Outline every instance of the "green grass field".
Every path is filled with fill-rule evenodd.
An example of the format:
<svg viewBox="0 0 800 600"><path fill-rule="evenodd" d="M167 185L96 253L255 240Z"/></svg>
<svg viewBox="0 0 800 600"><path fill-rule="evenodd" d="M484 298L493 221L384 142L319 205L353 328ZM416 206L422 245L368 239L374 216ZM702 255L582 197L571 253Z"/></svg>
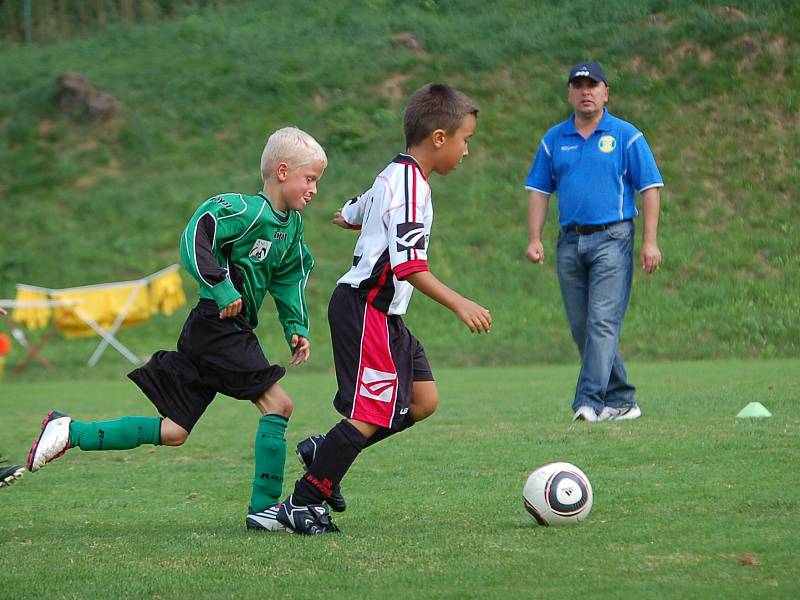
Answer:
<svg viewBox="0 0 800 600"><path fill-rule="evenodd" d="M2 598L365 598L395 595L405 598L797 598L800 462L799 360L723 362L667 362L629 365L645 417L630 423L572 424L569 404L577 367L561 366L437 370L442 400L440 411L428 421L362 454L343 485L350 508L335 520L344 533L317 539L281 534L254 534L243 527L252 465L250 442L255 430L256 410L224 397L213 404L184 448L143 448L125 452L83 453L76 450L0 494L0 563L3 567ZM0 398L0 451L10 460L22 460L46 410L57 408L86 420L153 412L131 383L86 380L82 382L5 383ZM520 489L533 467L552 460L572 461L586 471L594 486L595 506L586 522L573 528L538 528L523 509ZM298 370L285 379L297 406L287 434L290 448L305 435L326 430L337 419L330 405L334 376ZM735 414L750 401L760 401L774 414L770 419L736 420ZM301 474L295 457L288 457L287 482Z"/></svg>

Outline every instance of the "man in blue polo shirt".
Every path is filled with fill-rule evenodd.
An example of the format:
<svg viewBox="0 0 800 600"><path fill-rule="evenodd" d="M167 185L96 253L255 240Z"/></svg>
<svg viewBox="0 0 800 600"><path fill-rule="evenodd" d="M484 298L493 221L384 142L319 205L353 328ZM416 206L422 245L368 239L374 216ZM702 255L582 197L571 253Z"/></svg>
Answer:
<svg viewBox="0 0 800 600"><path fill-rule="evenodd" d="M658 271L661 259L657 235L662 179L651 151L642 133L631 124L610 114L605 107L609 90L604 72L597 63L582 62L571 68L568 79L568 101L575 112L569 119L551 128L542 140L526 180L526 188L529 192L529 241L525 256L534 263L544 264L544 250L541 238L551 194L557 193L560 229L557 245L557 273L568 320L581 357L581 369L572 406L575 420L597 421L635 419L642 415L635 397L635 387L628 382L623 362L617 351L623 319L630 298L633 268L634 219L638 214L635 202L636 191L642 195L643 231L640 264L646 274Z"/></svg>

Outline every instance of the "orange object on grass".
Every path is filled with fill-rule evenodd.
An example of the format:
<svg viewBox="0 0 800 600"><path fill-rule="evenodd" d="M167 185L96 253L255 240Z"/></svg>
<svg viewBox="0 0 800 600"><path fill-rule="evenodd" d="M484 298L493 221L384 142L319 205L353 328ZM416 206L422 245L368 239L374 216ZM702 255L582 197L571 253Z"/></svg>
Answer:
<svg viewBox="0 0 800 600"><path fill-rule="evenodd" d="M0 333L0 356L4 356L10 352L12 346L11 342L9 338L6 334Z"/></svg>

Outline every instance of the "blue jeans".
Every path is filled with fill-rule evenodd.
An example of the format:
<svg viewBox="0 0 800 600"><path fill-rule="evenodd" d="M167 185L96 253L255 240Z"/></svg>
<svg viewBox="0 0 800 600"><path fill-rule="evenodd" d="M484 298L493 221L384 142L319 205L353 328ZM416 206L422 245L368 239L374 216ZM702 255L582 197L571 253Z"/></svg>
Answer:
<svg viewBox="0 0 800 600"><path fill-rule="evenodd" d="M623 319L630 299L633 270L633 253L634 225L632 221L626 221L611 226L605 230L586 235L561 230L557 245L557 272L563 300L572 335L580 353L581 367L572 408L576 410L587 405L599 413L605 405L617 408L635 404L635 387L628 383L623 362L617 351Z"/></svg>

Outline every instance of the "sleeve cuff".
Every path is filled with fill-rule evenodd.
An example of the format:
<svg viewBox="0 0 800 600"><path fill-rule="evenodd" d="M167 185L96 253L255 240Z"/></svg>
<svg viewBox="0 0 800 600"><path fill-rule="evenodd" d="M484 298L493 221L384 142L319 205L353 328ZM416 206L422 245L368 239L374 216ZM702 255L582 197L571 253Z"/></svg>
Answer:
<svg viewBox="0 0 800 600"><path fill-rule="evenodd" d="M528 191L535 191L544 194L548 196L552 195L553 191L546 191L526 184L525 189Z"/></svg>
<svg viewBox="0 0 800 600"><path fill-rule="evenodd" d="M393 271L398 280L404 280L413 273L425 271L430 271L427 262L423 260L413 260L401 264L393 268Z"/></svg>
<svg viewBox="0 0 800 600"><path fill-rule="evenodd" d="M230 278L225 277L221 282L210 288L210 291L219 308L222 309L237 299L241 298L241 294L236 290Z"/></svg>
<svg viewBox="0 0 800 600"><path fill-rule="evenodd" d="M664 187L664 183L660 182L658 182L654 183L648 184L643 187L637 191L640 193L649 189L654 188L659 188Z"/></svg>
<svg viewBox="0 0 800 600"><path fill-rule="evenodd" d="M342 218L347 228L348 228L352 230L360 230L362 229L361 225L356 225L349 223L343 216Z"/></svg>
<svg viewBox="0 0 800 600"><path fill-rule="evenodd" d="M291 330L285 330L285 336L286 340L289 345L291 350L294 350L291 347L291 339L294 334L309 339L309 331L307 327L304 327L298 324L292 326Z"/></svg>

